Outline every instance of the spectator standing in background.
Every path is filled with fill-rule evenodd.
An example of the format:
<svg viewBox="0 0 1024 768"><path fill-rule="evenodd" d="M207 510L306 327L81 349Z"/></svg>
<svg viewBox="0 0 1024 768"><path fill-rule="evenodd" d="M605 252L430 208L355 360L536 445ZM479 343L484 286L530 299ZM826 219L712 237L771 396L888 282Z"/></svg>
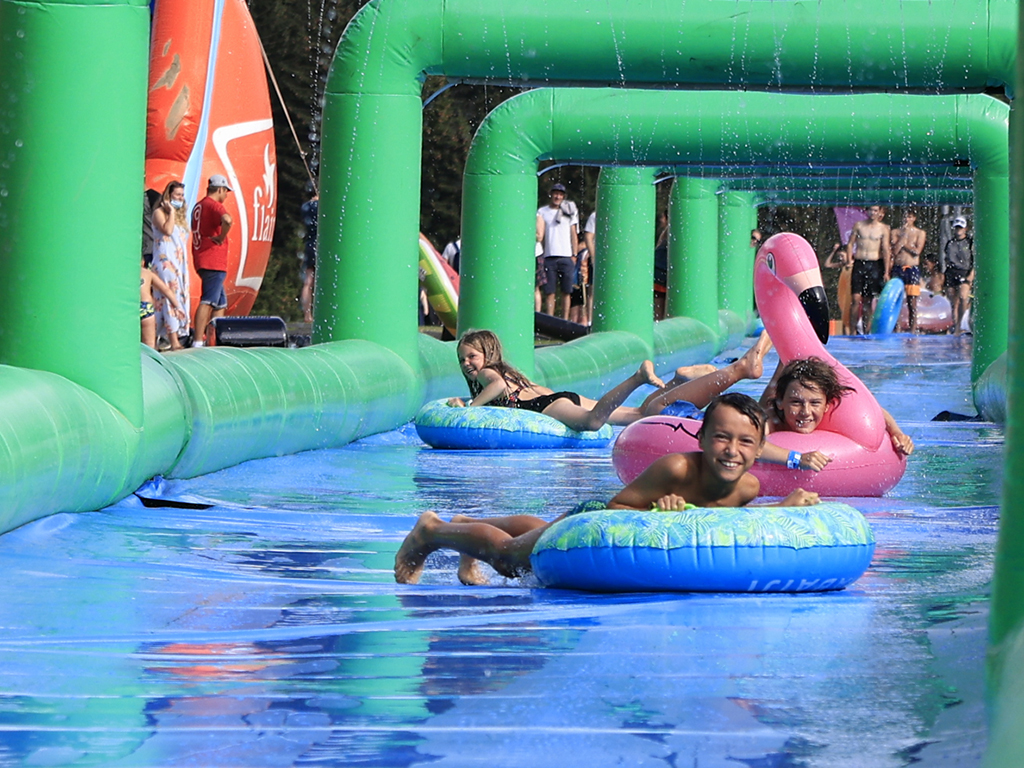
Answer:
<svg viewBox="0 0 1024 768"><path fill-rule="evenodd" d="M926 233L916 226L916 211L909 210L904 213L903 227L891 231L891 252L894 265L893 276L901 279L904 284L908 310L909 330L911 334L917 334L917 304L921 289L920 257L926 241Z"/></svg>
<svg viewBox="0 0 1024 768"><path fill-rule="evenodd" d="M667 211L661 211L658 215L657 231L654 254L653 297L654 320L659 321L664 319L666 311L668 256L667 245L669 234L669 221Z"/></svg>
<svg viewBox="0 0 1024 768"><path fill-rule="evenodd" d="M227 273L228 235L233 223L232 219L223 204L231 190L225 177L218 173L209 178L206 196L194 206L191 217L192 237L192 252L194 264L202 282L202 293L200 303L196 310L194 326L194 346L204 346L206 329L211 319L225 315L227 302L224 284Z"/></svg>
<svg viewBox="0 0 1024 768"><path fill-rule="evenodd" d="M453 241L448 243L445 247L441 255L457 274L460 272L461 251L461 235Z"/></svg>
<svg viewBox="0 0 1024 768"><path fill-rule="evenodd" d="M596 238L596 210L589 215L584 228L583 237L588 257L584 278L584 291L585 295L584 310L584 324L588 326L592 325L594 300L593 289L595 276Z"/></svg>
<svg viewBox="0 0 1024 768"><path fill-rule="evenodd" d="M154 242L152 228L152 216L153 208L160 203L160 193L153 189L148 189L144 191L142 246L142 257L143 261L147 267L152 263L153 257Z"/></svg>
<svg viewBox="0 0 1024 768"><path fill-rule="evenodd" d="M955 213L951 212L951 207L948 205L944 205L940 208L942 216L939 222L939 235L938 250L939 268L940 272L944 274L945 270L945 251L947 243L953 238L953 232L952 223L953 219L960 215L959 206Z"/></svg>
<svg viewBox="0 0 1024 768"><path fill-rule="evenodd" d="M890 228L883 223L884 211L879 205L872 205L867 209L869 220L855 222L847 247L846 261L853 264L851 280L851 304L850 321L854 334L861 324L865 334L870 333L874 302L889 278L891 267Z"/></svg>
<svg viewBox="0 0 1024 768"><path fill-rule="evenodd" d="M154 295L156 336L166 339L172 351L183 349L182 338L186 341L190 328L190 279L186 253L189 240L189 230L186 215L184 186L182 182L174 180L167 185L158 205L154 208L152 233L154 242L154 254L152 268L160 279L156 284L158 295ZM167 289L174 294L176 301L172 301L165 296Z"/></svg>
<svg viewBox="0 0 1024 768"><path fill-rule="evenodd" d="M578 222L578 209L574 203L566 199L565 187L559 183L554 183L549 191L550 203L538 209L538 215L544 220L544 235L543 239L545 275L546 279L543 289L544 297L544 312L554 316L555 292L560 288L562 295L561 317L567 320L569 316L571 297L575 275L575 255L578 249L577 232Z"/></svg>
<svg viewBox="0 0 1024 768"><path fill-rule="evenodd" d="M967 221L962 215L954 218L952 224L954 235L945 248L945 293L952 307L954 333L958 335L962 333L961 325L971 306L971 292L975 271L973 240L967 233Z"/></svg>
<svg viewBox="0 0 1024 768"><path fill-rule="evenodd" d="M312 198L302 205L300 211L304 229L304 248L302 266L302 286L300 296L300 304L303 314L303 321L309 323L313 321L312 305L318 244L318 194L314 191Z"/></svg>

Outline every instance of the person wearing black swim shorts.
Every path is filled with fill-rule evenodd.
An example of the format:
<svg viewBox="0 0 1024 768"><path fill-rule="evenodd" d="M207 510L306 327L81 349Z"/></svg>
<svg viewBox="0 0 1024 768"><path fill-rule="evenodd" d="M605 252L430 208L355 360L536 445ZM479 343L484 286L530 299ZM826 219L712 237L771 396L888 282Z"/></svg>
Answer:
<svg viewBox="0 0 1024 768"><path fill-rule="evenodd" d="M846 261L853 264L851 287L851 305L850 320L855 334L861 323L864 333L871 333L870 329L874 301L889 278L891 267L890 228L882 222L884 211L879 205L873 205L868 208L869 219L855 223L847 246Z"/></svg>
<svg viewBox="0 0 1024 768"><path fill-rule="evenodd" d="M962 321L970 309L972 287L974 276L974 260L973 239L967 235L967 222L965 217L959 216L953 220L953 239L946 244L945 254L945 291L953 310L953 332L958 335L962 333Z"/></svg>

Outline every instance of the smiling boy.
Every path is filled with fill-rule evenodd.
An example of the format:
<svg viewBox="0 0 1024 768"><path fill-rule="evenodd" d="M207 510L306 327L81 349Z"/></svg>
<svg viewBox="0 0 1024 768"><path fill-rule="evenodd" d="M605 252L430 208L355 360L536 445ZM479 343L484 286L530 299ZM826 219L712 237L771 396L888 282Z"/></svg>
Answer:
<svg viewBox="0 0 1024 768"><path fill-rule="evenodd" d="M761 404L770 414L767 429L768 434L779 431L791 431L804 434L811 434L818 428L825 415L836 407L844 395L853 390L841 384L834 368L820 358L810 357L793 360L778 369L762 395ZM889 412L882 408L885 425L895 450L909 456L914 450L913 440L903 432Z"/></svg>
<svg viewBox="0 0 1024 768"><path fill-rule="evenodd" d="M756 401L745 395L730 392L713 400L707 407L702 425L697 434L701 451L669 454L657 460L607 504L608 509L656 510L667 511L684 509L688 504L704 507L726 507L745 506L757 496L761 484L749 471L765 445L765 414ZM520 515L480 520L457 514L450 523L444 523L433 511L422 514L396 554L395 577L398 583L418 583L427 556L440 548L454 549L463 555L459 568L459 579L468 584L486 583L476 566L477 559L487 562L502 575L513 577L531 571L530 555L541 534L552 524L534 516ZM804 506L819 503L818 495L798 488L778 506Z"/></svg>

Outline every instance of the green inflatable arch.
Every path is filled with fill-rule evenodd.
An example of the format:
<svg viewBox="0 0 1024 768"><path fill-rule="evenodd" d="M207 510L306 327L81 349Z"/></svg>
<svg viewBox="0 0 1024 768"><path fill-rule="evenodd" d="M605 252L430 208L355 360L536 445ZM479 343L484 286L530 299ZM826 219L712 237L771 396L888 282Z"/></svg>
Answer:
<svg viewBox="0 0 1024 768"><path fill-rule="evenodd" d="M1013 3L946 0L916 4L912 14L892 2L896 23L885 24L887 3L860 1L686 3L652 0L597 7L587 0L545 3L516 0L378 0L365 6L349 25L338 48L325 96L323 143L320 245L327 254L319 279L314 339L365 338L387 346L414 365L417 333L414 306L384 317L376 309L382 296L415 294L420 155L422 126L420 84L424 73L510 84L575 83L630 85L687 84L851 91L912 90L947 93L1011 84L1016 51L1016 7ZM878 22L875 33L849 34L864 27L867 18Z"/></svg>
<svg viewBox="0 0 1024 768"><path fill-rule="evenodd" d="M544 159L637 165L740 165L787 161L798 166L833 163L908 163L920 157L950 165L967 159L974 169L975 225L979 261L974 354L975 378L1006 349L1009 183L1007 105L988 96L804 95L750 93L591 89L538 89L515 96L494 109L481 124L470 150L465 173L463 207L463 268L459 328L491 328L499 334L511 359L528 368L533 349L533 252L537 161ZM718 325L718 296L705 287L717 284L718 223L717 180L682 176L673 187L669 232L686 232L686 237L669 241L670 278L668 306L670 315L694 318L715 330ZM643 216L647 233L653 231L653 200ZM628 265L611 265L617 289ZM599 266L596 297L604 274Z"/></svg>

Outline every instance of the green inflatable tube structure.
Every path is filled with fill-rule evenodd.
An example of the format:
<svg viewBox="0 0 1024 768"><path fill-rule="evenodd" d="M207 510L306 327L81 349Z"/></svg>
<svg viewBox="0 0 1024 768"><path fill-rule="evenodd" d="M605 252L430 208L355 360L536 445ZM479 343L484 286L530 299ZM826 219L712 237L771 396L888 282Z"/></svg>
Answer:
<svg viewBox="0 0 1024 768"><path fill-rule="evenodd" d="M957 190L903 189L884 193L884 200L877 192L865 194L840 190L782 190L759 193L759 205L864 205L876 202L885 205L937 206L942 204L959 205L974 205L974 195L973 191ZM888 223L898 225L898 221Z"/></svg>
<svg viewBox="0 0 1024 768"><path fill-rule="evenodd" d="M947 165L968 160L974 171L975 232L979 262L977 290L986 297L976 316L973 366L975 379L1006 347L1009 184L1008 105L988 96L808 95L566 88L533 90L504 101L482 121L467 158L463 198L463 275L460 299L460 328L492 328L502 339L511 360L529 370L533 347L532 315L534 219L537 163L543 159L617 165L668 166L676 171L686 163L696 171L709 166L778 163L779 156L793 158L794 165L850 163L909 163L922 159ZM670 235L668 314L694 318L718 332L718 297L704 288L718 285L718 181L698 176L678 179L671 192L670 233L688 233L680 242Z"/></svg>
<svg viewBox="0 0 1024 768"><path fill-rule="evenodd" d="M5 94L0 116L0 252L0 364L53 372L87 388L111 404L136 428L142 428L143 414L138 318L140 256L141 182L144 172L149 26L149 8L146 0L127 0L31 3L0 1L0 89ZM76 215L63 226L57 222L70 211L92 211L91 215ZM102 365L97 361L97 341L103 344Z"/></svg>
<svg viewBox="0 0 1024 768"><path fill-rule="evenodd" d="M1024 252L1024 204L1018 191L1024 188L1024 126L1017 116L1010 122L1011 188L1018 192L1011 204L1011 271L1015 297L1009 318L1010 340L1005 361L1005 403L1006 421L1001 515L995 559L995 573L989 622L988 689L990 704L990 730L985 765L990 768L1019 764L1024 754L1024 739L1019 725L1024 717L1024 602L1020 599L1024 589L1024 445L1022 435L1024 424L1024 400L1021 396L1021 362L1024 349L1022 334L1024 327L1024 273L1020 260ZM1016 67L1016 82L1024 84L1024 62L1018 57ZM1018 38L1018 48L1024 44L1024 28ZM1024 6L1019 11L1019 22L1024 25ZM993 379L999 380L998 365L993 372Z"/></svg>
<svg viewBox="0 0 1024 768"><path fill-rule="evenodd" d="M932 178L910 179L893 174L888 168L866 168L861 170L862 179L852 178L840 181L829 177L789 177L777 175L721 182L720 193L741 191L758 192L773 194L797 193L820 190L835 194L844 193L849 196L858 196L861 200L875 198L885 203L893 192L905 191L926 196L948 193L971 192L973 188L973 178L951 178L947 176L937 176Z"/></svg>
<svg viewBox="0 0 1024 768"><path fill-rule="evenodd" d="M482 4L474 0L376 0L365 5L349 24L337 49L325 93L319 236L323 262L319 267L314 341L361 337L391 348L414 366L416 323L413 308L384 322L378 310L381 296L415 294L421 131L420 88L424 74L515 84L577 83L639 85L660 83L853 91L918 90L933 94L1011 85L1016 51L1016 9L1012 3L941 0L917 5L896 24L880 25L881 33L852 36L848 32L879 16L878 4L867 0L776 3L748 0L726 3L677 3L670 0L650 0L598 7L585 0L570 0L555 4L503 0Z"/></svg>
<svg viewBox="0 0 1024 768"><path fill-rule="evenodd" d="M654 349L652 276L654 267L654 242L656 193L653 168L608 167L602 169L598 177L597 206L601 213L596 222L595 247L600 251L595 261L593 330L597 332L626 331L640 338L652 352L640 358L650 357Z"/></svg>

